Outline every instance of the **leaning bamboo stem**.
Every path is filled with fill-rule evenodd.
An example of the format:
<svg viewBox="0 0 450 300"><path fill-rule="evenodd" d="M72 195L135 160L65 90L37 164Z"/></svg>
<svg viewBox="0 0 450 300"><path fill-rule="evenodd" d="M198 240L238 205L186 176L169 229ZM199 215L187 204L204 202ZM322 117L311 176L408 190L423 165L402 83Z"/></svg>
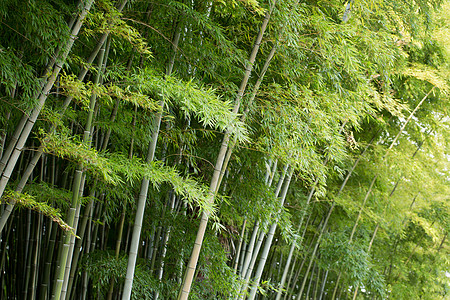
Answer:
<svg viewBox="0 0 450 300"><path fill-rule="evenodd" d="M395 137L390 146L385 153L384 157L385 159L389 152L393 147L407 125L412 118L415 113L432 92L434 90L434 86L423 98L418 104L415 108L410 114L396 136ZM333 202L330 208L324 223L320 232L316 246L313 252L312 257L314 258L315 255L322 236L327 227L328 220L332 213L337 202ZM367 146L362 154L358 158L347 175L344 181L341 186L340 190L338 191L337 196L339 196L346 184L349 178L362 156L368 148ZM305 282L304 280L297 299L301 299L301 294L303 290ZM305 278L308 274L309 270L308 270L305 276Z"/></svg>
<svg viewBox="0 0 450 300"><path fill-rule="evenodd" d="M64 243L60 260L60 269L57 275L56 283L54 289L54 295L55 299L65 298L65 290L63 293L63 287L65 280L65 274L67 273L66 266L71 267L67 263L67 258L72 255L69 255L71 236L68 232L64 237ZM75 177L72 192L72 200L71 207L68 214L67 223L70 227L73 227L76 215L76 208L79 206L80 190L83 181L83 172L80 165L79 167L75 172ZM90 100L88 116L87 119L85 129L83 136L83 142L86 143L90 140L91 134L94 110L96 102L96 97L94 94ZM99 57L99 67L102 64L104 55L104 48L103 48ZM100 69L96 78L96 83L98 83L100 78Z"/></svg>
<svg viewBox="0 0 450 300"><path fill-rule="evenodd" d="M244 282L236 298L243 299L247 290L254 267L263 241L266 233L262 230L259 235L258 240L250 257L251 257L250 263L246 269L242 271L242 277L244 278ZM284 182L289 165L286 164L280 176L275 192L274 197L278 198L280 192ZM269 180L267 184L269 187L272 183L273 175L276 167L277 161L275 161L272 171L273 171L268 178Z"/></svg>
<svg viewBox="0 0 450 300"><path fill-rule="evenodd" d="M210 213L202 212L199 227L193 249L185 273L180 291L178 296L178 300L187 300L189 295L196 268L199 255ZM246 89L249 78L253 68L257 53L258 53L262 38L267 27L270 17L276 2L274 0L264 19L252 50L248 63L246 67L244 76L237 94L233 110L234 114L238 112L243 95ZM227 151L231 133L227 130L224 135L215 166L209 189L210 195L209 201L214 202L215 193L218 187L219 179L225 157Z"/></svg>
<svg viewBox="0 0 450 300"><path fill-rule="evenodd" d="M246 253L243 265L241 276L247 272L252 256L255 244L257 233L258 235L259 230L259 226L260 220L256 221L253 230L252 235L249 242L245 253Z"/></svg>
<svg viewBox="0 0 450 300"><path fill-rule="evenodd" d="M0 164L0 171L3 172L10 156L16 146L18 140L27 120L27 116L24 116L16 128L16 130L13 135L10 143L6 152L8 155L3 155ZM22 190L29 178L41 156L43 153L44 147L40 146L33 157L22 176L21 180L18 185L16 191L22 191ZM87 60L87 64L90 65L97 56L101 48L109 35L109 31L106 31L101 37ZM0 219L0 232L2 231L6 221L9 217L16 203L12 201L3 213ZM63 104L60 113L60 115L64 113L70 104L73 98L72 96L67 96ZM78 80L82 81L85 77L88 71L88 67L83 67L78 76ZM123 8L128 0L123 0L118 8L119 13ZM6 179L5 185L10 178ZM0 192L1 190L1 182L0 184ZM53 125L51 130L53 130Z"/></svg>
<svg viewBox="0 0 450 300"><path fill-rule="evenodd" d="M145 204L147 197L149 185L149 179L143 178L139 195L138 200L135 219L130 247L127 270L122 298L122 300L129 300L131 297L131 292L139 244L140 236L145 208ZM165 103L163 99L159 103L159 111L156 115L153 121L153 131L151 140L149 147L146 161L149 163L153 161L163 113ZM174 36L173 46L174 56L176 55L180 36L179 32ZM167 75L169 75L173 68L174 59L170 61L170 66L168 68Z"/></svg>
<svg viewBox="0 0 450 300"><path fill-rule="evenodd" d="M84 236L86 231L87 224L89 219L89 215L91 207L93 207L93 199L95 196L95 183L94 187L91 191L89 198L91 198L90 203L85 207L78 235L80 238L76 240L74 251L73 250L72 266L70 269L67 291L67 299L70 299L73 284L75 277L75 273L77 269L77 265L79 258L81 254L81 247L84 240Z"/></svg>
<svg viewBox="0 0 450 300"><path fill-rule="evenodd" d="M244 221L242 226L242 230L239 236L239 242L238 246L236 250L236 254L234 258L234 263L232 264L233 266L234 273L238 272L237 271L238 266L241 252L242 245L243 243L245 230L246 228L247 218L244 218Z"/></svg>
<svg viewBox="0 0 450 300"><path fill-rule="evenodd" d="M271 226L269 231L259 263L255 274L254 281L250 294L248 299L252 300L255 299L256 294L257 290L267 258L277 226L277 220ZM280 206L283 206L286 198L287 192L289 188L292 176L294 171L292 167L291 168L289 175L288 175L281 194L280 201Z"/></svg>
<svg viewBox="0 0 450 300"><path fill-rule="evenodd" d="M380 225L379 221L376 226L370 242L368 248L367 253L369 253L373 244L374 240L376 237ZM393 195L403 177L402 177L397 180L397 181L388 196L388 200ZM413 159L421 148L423 144L424 143L419 143L416 150L413 154L411 158L412 159ZM357 285L354 292L353 296L353 300L355 300L357 296L359 289L359 285ZM400 134L401 133L402 133L405 126L404 125L394 141L392 143L390 149L392 148L393 144L397 139ZM386 211L389 205L389 201L385 206ZM374 180L377 178L378 174L376 174L374 178ZM408 263L409 259L403 264L405 265ZM373 181L372 183L369 190L370 190L373 184ZM350 237L350 242L352 241L351 240L353 236ZM355 226L356 228L357 223L356 221ZM414 197L413 204L415 200L415 198ZM417 110L417 106L416 108L415 112Z"/></svg>
<svg viewBox="0 0 450 300"><path fill-rule="evenodd" d="M297 241L297 236L292 243L290 249L285 267L281 278L277 293L276 300L280 300L283 290L284 285L290 265ZM316 187L319 181L319 178L317 178L311 187L305 206L305 211L302 212L301 215L300 221L298 227L298 232L301 229L306 212L306 210L309 206L316 189ZM341 126L337 134L341 134L341 133L344 129L347 122L344 122ZM325 159L324 164L325 165L327 165L329 159Z"/></svg>
<svg viewBox="0 0 450 300"><path fill-rule="evenodd" d="M0 180L0 197L2 196L13 170L31 131L43 107L52 88L73 45L82 26L84 20L92 5L95 0L88 0L82 10L75 25L73 27L70 37L65 46L63 52L56 62L53 70L47 80L45 85L41 91L36 106L28 117L16 145L15 146L7 163Z"/></svg>

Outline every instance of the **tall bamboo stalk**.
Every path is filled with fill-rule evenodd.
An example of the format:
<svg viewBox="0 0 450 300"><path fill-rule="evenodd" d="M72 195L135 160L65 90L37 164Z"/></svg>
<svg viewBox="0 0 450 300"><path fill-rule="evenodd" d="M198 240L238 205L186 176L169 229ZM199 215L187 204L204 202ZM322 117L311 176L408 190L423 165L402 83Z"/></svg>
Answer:
<svg viewBox="0 0 450 300"><path fill-rule="evenodd" d="M369 253L373 244L375 238L377 234L380 224L380 222L377 222L377 224L375 228L368 246L367 253ZM402 177L397 180L397 181L388 196L388 200L392 197L398 186L403 177ZM424 143L419 143L416 149L411 158L412 159L413 159L421 148L423 144ZM358 293L359 287L359 285L357 285L354 292L353 296L353 300L355 300ZM357 221L356 221L350 238L350 242L351 242L353 235L355 229L357 225ZM388 201L385 206L385 211L389 206L390 202ZM402 133L404 128L404 126L397 136L398 137L400 133ZM406 265L411 257L403 264ZM376 174L374 178L374 180L377 178L378 174ZM373 184L373 181L370 187L371 188ZM414 204L415 198L415 197L414 197L413 202ZM392 147L388 148L391 149ZM393 146L393 144L390 145Z"/></svg>
<svg viewBox="0 0 450 300"><path fill-rule="evenodd" d="M276 297L276 300L280 300L283 290L284 285L292 258L296 246L297 240L297 236L292 243L290 249L285 267L280 281ZM300 231L303 224L303 221L306 213L306 209L308 209L309 205L314 194L318 183L319 182L319 178L317 178L311 187L311 189L308 195L307 200L305 204L305 210L301 212L301 216L300 221L298 227L298 231ZM344 122L341 126L338 132L338 136L343 131L347 123L348 122ZM325 158L324 165L327 165L328 161L329 160ZM309 221L309 216L308 219Z"/></svg>
<svg viewBox="0 0 450 300"><path fill-rule="evenodd" d="M63 291L63 286L65 281L65 277L69 278L70 262L67 264L67 259L71 260L72 255L69 253L72 235L67 232L64 237L64 242L60 262L60 269L56 281L53 294L55 299L65 299L65 291ZM79 201L82 184L84 185L82 166L80 164L75 172L75 177L72 190L72 200L71 207L69 210L67 218L67 224L73 228L76 215L77 207L79 212ZM91 136L92 124L94 115L94 111L96 104L96 96L95 94L91 96L88 114L83 136L83 143L89 143ZM101 70L105 51L102 47L98 60L98 71L95 82L98 83L100 79ZM69 270L66 270L66 265L68 266Z"/></svg>
<svg viewBox="0 0 450 300"><path fill-rule="evenodd" d="M261 279L261 277L270 249L272 242L277 226L277 219L271 226L268 233L267 237L261 257L254 278L251 291L248 299L252 300L255 299L257 288ZM283 189L281 193L280 203L281 208L284 204L291 180L294 170L292 166L291 169L284 185Z"/></svg>
<svg viewBox="0 0 450 300"><path fill-rule="evenodd" d="M202 212L199 227L193 249L186 270L181 289L178 296L178 300L187 300L189 295L196 268L199 255L210 213ZM275 5L276 1L273 1L269 10L266 14L252 50L248 63L246 67L244 76L235 100L233 111L234 113L238 112L242 98L246 89L249 78L253 68L257 53L258 53L262 38L267 27L270 17ZM209 202L214 202L215 193L218 189L219 178L222 171L222 168L228 147L231 132L227 130L224 135L215 166L209 189L210 195Z"/></svg>
<svg viewBox="0 0 450 300"><path fill-rule="evenodd" d="M149 185L149 179L143 178L141 185L137 206L136 213L131 242L124 288L122 296L122 300L126 300L130 299L133 280L139 244L141 230L142 226L145 207L145 204L147 197ZM155 116L153 122L153 131L148 150L146 161L149 163L153 161L163 113L165 103L162 99L159 103L159 111ZM175 56L177 52L181 31L181 26L178 28L173 41L173 51L174 53L167 69L167 75L171 74L175 60Z"/></svg>
<svg viewBox="0 0 450 300"><path fill-rule="evenodd" d="M92 5L95 0L89 0L84 5L75 24L72 29L70 37L66 43L63 52L56 60L55 66L52 71L39 95L36 107L35 107L27 118L25 125L6 165L0 180L0 197L2 196L14 168L22 150L35 123L55 82L64 63L75 41L82 26L84 20Z"/></svg>
<svg viewBox="0 0 450 300"><path fill-rule="evenodd" d="M33 158L29 163L15 191L22 191L31 174L44 151L44 147L40 146L37 150ZM109 31L106 31L101 37L97 43L91 54L87 60L88 65L92 64L94 60L97 56L100 50L104 43L107 39L109 35ZM21 131L27 121L26 115L23 117L17 127L10 144L13 145L10 150L7 150L12 152L20 136ZM2 214L0 220L0 232L3 230L4 226L12 211L16 202L12 201L7 205L5 210ZM73 98L72 96L67 96L63 104L61 109L60 114L64 114L64 113L70 104ZM87 67L83 66L78 76L78 80L81 81L84 79L88 71ZM4 168L8 162L6 156L3 156L0 162L0 169L3 173ZM118 8L119 13L123 9L128 0L122 0ZM50 130L51 131L55 128L52 126ZM6 186L7 180L5 184ZM1 198L1 192L0 195Z"/></svg>
<svg viewBox="0 0 450 300"><path fill-rule="evenodd" d="M244 282L236 298L244 299L253 271L260 249L265 236L265 232L261 231L257 242L254 248L253 252L251 252L251 259L246 271L244 269L242 273L244 280ZM274 197L278 198L280 192L284 182L285 182L286 174L288 170L289 166L287 163L284 167L278 182L275 192ZM269 179L269 183L272 184L273 174L275 173L271 173L271 177Z"/></svg>
<svg viewBox="0 0 450 300"><path fill-rule="evenodd" d="M237 272L241 251L242 246L244 238L245 229L246 229L247 218L245 216L241 232L239 236L239 241L238 246L236 250L236 254L233 259L233 264L232 262L234 273L236 273Z"/></svg>

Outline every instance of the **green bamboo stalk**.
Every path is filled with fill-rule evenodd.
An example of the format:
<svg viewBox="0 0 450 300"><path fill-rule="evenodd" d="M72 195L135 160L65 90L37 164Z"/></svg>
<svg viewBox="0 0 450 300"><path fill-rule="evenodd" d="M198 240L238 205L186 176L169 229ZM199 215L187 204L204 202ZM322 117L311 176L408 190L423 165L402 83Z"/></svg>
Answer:
<svg viewBox="0 0 450 300"><path fill-rule="evenodd" d="M287 260L278 289L278 291L275 299L280 300L282 295L284 285L292 258L295 248L297 242L297 238L295 238L295 239L290 248L290 249ZM306 208L308 207L316 188L318 182L318 178L316 180L312 186L306 202ZM302 224L303 226L303 221L305 214L306 213L302 212L301 220L300 220L298 228L298 231L300 231ZM306 226L303 235L303 237L306 231ZM308 222L310 220L309 219L310 215L308 218Z"/></svg>
<svg viewBox="0 0 450 300"><path fill-rule="evenodd" d="M37 217L38 222L37 223L35 235L35 246L34 248L32 268L30 291L31 291L30 299L35 299L36 297L36 291L38 278L39 260L38 262L39 257L41 242L41 234L40 234L42 227L43 215L39 214Z"/></svg>
<svg viewBox="0 0 450 300"><path fill-rule="evenodd" d="M313 268L312 271L309 282L308 287L306 293L306 299L309 299L309 296L312 284L317 267L317 262L314 262Z"/></svg>
<svg viewBox="0 0 450 300"><path fill-rule="evenodd" d="M297 299L300 299L306 282L306 278L308 275L312 261L314 258L316 253L322 237L327 227L328 221L334 209L336 202L333 201L332 205L330 207L326 217L323 225L319 234L317 242L312 254L312 258L303 282L299 293ZM399 132L396 136L387 150L384 157L386 157L393 146L414 114L419 108L425 100L431 93L434 90L434 86L424 97L419 103L406 120ZM346 185L347 182L360 160L374 140L375 136L374 136L371 141L366 147L355 162L341 185L336 197L338 197Z"/></svg>
<svg viewBox="0 0 450 300"><path fill-rule="evenodd" d="M65 298L65 294L62 290L64 283L67 264L70 269L70 261L68 265L66 260L69 256L71 234L65 233L64 240L60 262L60 270L56 277L56 281L53 294L55 299L59 300L61 297ZM67 223L70 227L74 226L76 212L76 208L79 206L80 190L82 183L82 179L83 175L82 166L79 166L75 172L75 177L72 190L72 202L67 217ZM96 103L96 97L94 94L90 100L89 109L85 128L83 136L83 142L88 143L90 139L91 135L92 126L94 111ZM98 59L100 67L102 63L104 55L104 48L103 48ZM100 76L100 69L97 74L95 82L98 83Z"/></svg>
<svg viewBox="0 0 450 300"><path fill-rule="evenodd" d="M44 265L44 273L40 289L39 299L48 299L48 295L50 286L50 277L52 264L52 260L56 241L57 230L58 229L53 226L52 226L47 250L46 253L46 257Z"/></svg>
<svg viewBox="0 0 450 300"><path fill-rule="evenodd" d="M369 253L373 244L373 242L377 234L380 225L379 221L376 226L370 242L367 251L367 253ZM388 200L393 195L403 177L402 177L397 180L397 181L388 196ZM411 158L412 159L413 159L421 148L423 144L424 143L419 143L416 149ZM355 300L358 293L359 287L359 285L357 285L354 292L353 296L353 300ZM396 138L402 133L405 126L404 126L398 134ZM385 206L385 211L388 207L390 202L387 202ZM398 139L395 139L392 143L390 149L393 147L393 143ZM374 180L377 178L378 174L374 175ZM411 257L403 264L406 265ZM350 243L353 236L353 232L352 231L352 235L350 238ZM370 190L373 184L373 181L369 189ZM357 221L355 224L354 230L357 225ZM387 155L386 153L385 156ZM414 204L414 199L413 202Z"/></svg>
<svg viewBox="0 0 450 300"><path fill-rule="evenodd" d="M317 299L319 284L321 273L322 271L320 267L318 265L317 269L318 268L317 274L315 282L315 285L313 293L313 299Z"/></svg>
<svg viewBox="0 0 450 300"><path fill-rule="evenodd" d="M118 231L115 249L115 259L117 260L119 257L122 240L124 224L125 222L125 217L126 213L125 206L124 204L122 211L120 219L118 226ZM110 280L110 285L107 296L107 300L111 300L113 295L114 287L114 280Z"/></svg>
<svg viewBox="0 0 450 300"><path fill-rule="evenodd" d="M257 292L257 288L261 279L261 276L269 253L273 238L275 232L277 227L277 220L271 226L269 231L267 237L261 257L254 278L251 291L248 299L252 300L256 298L255 297ZM289 188L292 176L294 171L292 167L284 184L283 190L281 193L280 202L280 206L283 206L286 198L287 192Z"/></svg>
<svg viewBox="0 0 450 300"><path fill-rule="evenodd" d="M141 187L138 200L134 225L133 230L126 275L123 293L122 296L122 300L129 300L131 296L131 292L137 256L142 225L146 199L148 194L149 182L148 178L144 178L141 183ZM149 164L152 160L153 162L160 127L164 106L164 99L159 102L160 111L156 115L153 121L153 131L151 140L146 160ZM180 37L180 33L181 29L174 35L173 48L174 53L167 70L167 75L170 75L173 68L174 60L177 50Z"/></svg>
<svg viewBox="0 0 450 300"><path fill-rule="evenodd" d="M288 279L286 283L285 297L282 299L286 299L292 279L294 275L294 271L297 263L298 257L298 255L295 255L294 261L292 265L292 268L289 269L291 270Z"/></svg>
<svg viewBox="0 0 450 300"><path fill-rule="evenodd" d="M34 239L34 235L32 240L31 238L30 240L31 232L32 214L31 210L27 210L27 225L25 247L25 257L24 262L25 260L24 279L24 287L22 291L24 300L28 298L28 291L29 283L31 268L31 262L30 245L33 241Z"/></svg>
<svg viewBox="0 0 450 300"><path fill-rule="evenodd" d="M393 264L393 259L395 256L397 251L398 245L399 241L400 243L401 234L397 234L395 244L394 242L392 254L390 256L390 264L388 269L388 273L386 277L386 280L388 283L391 276L391 275ZM409 207L409 210L411 210L416 200L420 193L418 193L413 199ZM408 218L404 217L401 224L402 224L402 228L403 227L407 219Z"/></svg>
<svg viewBox="0 0 450 300"><path fill-rule="evenodd" d="M238 274L240 274L240 276L243 276L243 269L245 258L245 253L248 246L247 244L248 234L248 230L247 232L246 230L245 235L243 238L243 247L242 247L240 259L239 266Z"/></svg>
<svg viewBox="0 0 450 300"><path fill-rule="evenodd" d="M244 299L250 280L251 276L253 273L253 269L255 264L265 235L264 231L261 231L260 236L259 234L258 240L251 255L251 260L247 270L243 270L242 274L244 279L244 283L241 288L236 298L237 299ZM284 182L289 165L287 163L284 167L276 188L274 198L278 198L280 192ZM273 176L274 172L272 172L271 177L268 183L272 183Z"/></svg>
<svg viewBox="0 0 450 300"><path fill-rule="evenodd" d="M342 274L341 270L338 274L338 276L336 280L334 289L333 290L332 298L331 298L332 300L336 299L337 292L339 288L339 285Z"/></svg>
<svg viewBox="0 0 450 300"><path fill-rule="evenodd" d="M178 296L178 300L187 300L189 295L196 268L199 255L210 213L202 212L199 227L193 249L186 270L182 285ZM274 0L263 21L258 36L256 40L246 68L245 73L238 92L236 98L233 110L234 114L238 112L243 95L246 89L249 78L253 68L257 53L258 53L260 44L276 2ZM219 178L222 171L222 168L228 147L231 132L228 129L225 133L217 158L212 178L210 184L210 202L214 202L215 193L218 189Z"/></svg>
<svg viewBox="0 0 450 300"><path fill-rule="evenodd" d="M256 262L262 243L264 239L265 235L264 231L261 231L259 235L258 240L255 246L252 254L252 258L249 265L247 271L244 273L243 271L243 276L245 273L244 280L244 284L243 284L237 297L235 298L238 299L242 300L245 298L246 292L247 291L251 276L253 273L254 266Z"/></svg>
<svg viewBox="0 0 450 300"><path fill-rule="evenodd" d="M276 300L280 300L281 298L282 292L289 268L290 263L294 252L297 241L297 237L296 237L290 248L289 254L288 257L286 264L278 289ZM306 209L308 208L312 198L315 192L317 184L318 184L319 178L317 178L311 187L310 193L308 195L307 200L305 205L305 209L301 214L300 223L299 221L298 231L300 231L301 227L302 227L304 218L306 213ZM341 126L339 130L338 135L343 131L345 126L348 122L346 120ZM324 164L325 165L327 165L329 159L325 159ZM309 216L308 219L309 221Z"/></svg>
<svg viewBox="0 0 450 300"><path fill-rule="evenodd" d="M90 210L89 208L90 213L90 217L88 223L88 227L85 245L86 245L86 249L85 253L89 255L91 248L91 235L92 231L93 207L91 206ZM88 273L84 270L82 277L82 287L81 300L85 300L87 296L88 278ZM89 205L93 205L92 201ZM94 239L96 238L94 234Z"/></svg>
<svg viewBox="0 0 450 300"><path fill-rule="evenodd" d="M5 168L12 153L20 137L20 135L27 121L27 117L25 114L21 119L17 125L6 150L4 150L2 154L2 158L0 161L0 173L3 173ZM4 149L4 146L1 148Z"/></svg>
<svg viewBox="0 0 450 300"><path fill-rule="evenodd" d="M122 242L123 230L125 222L126 210L126 205L124 204L122 208L122 211L120 220L118 228L118 232L115 249L115 259L117 260L119 257ZM135 126L136 122L136 111L137 107L135 105L134 116L133 114L132 125L132 134L129 151L128 156L129 159L132 159L133 155L134 135ZM107 296L107 300L112 300L112 297L114 289L114 280L110 280L110 284ZM131 69L131 64L130 67Z"/></svg>
<svg viewBox="0 0 450 300"><path fill-rule="evenodd" d="M380 223L378 222L375 228L368 246L367 253L369 253L371 249L376 236L379 228L380 227ZM352 299L355 300L357 296L359 288L359 285L357 285L353 294L353 295Z"/></svg>
<svg viewBox="0 0 450 300"><path fill-rule="evenodd" d="M27 139L41 111L52 88L67 57L82 26L84 20L94 1L95 0L89 0L83 7L75 25L73 27L70 37L67 42L61 55L56 60L55 66L51 74L47 79L45 84L38 98L37 104L36 106L28 117L18 140L4 169L0 182L0 197L2 196L14 168Z"/></svg>
<svg viewBox="0 0 450 300"><path fill-rule="evenodd" d="M253 230L252 235L249 242L246 250L246 254L245 259L243 265L243 270L242 268L241 276L246 274L252 257L253 251L255 244L256 238L259 231L260 220L259 222L259 220L255 221L255 222Z"/></svg>
<svg viewBox="0 0 450 300"><path fill-rule="evenodd" d="M8 243L11 231L12 231L13 226L11 226L11 225L13 218L11 218L9 223L8 230L7 230L5 235L2 236L1 254L0 267L0 273L3 274L11 274L7 269L6 260L6 256ZM0 298L5 299L7 298L7 291L12 291L12 289L8 288L8 284L7 280L13 281L10 279L13 279L14 275L12 276L3 276L2 275L0 285L1 283L0 290L1 290L0 294ZM5 294L2 293L4 290ZM9 258L11 261L11 256Z"/></svg>
<svg viewBox="0 0 450 300"><path fill-rule="evenodd" d="M277 263L279 264L278 265L282 265L284 259L284 255L283 251L279 251L279 254L276 250L280 241L280 233L278 233L278 234L275 238L275 242L272 247L273 251L272 250L270 258L266 264L270 266L266 271L262 273L262 277L270 279L274 281L277 281L279 276L279 266L277 267ZM277 258L277 253L280 256L278 260Z"/></svg>
<svg viewBox="0 0 450 300"><path fill-rule="evenodd" d="M374 184L378 176L378 174L376 174L373 179L366 194L362 204L359 211L350 236L348 243L351 244L359 222L361 216L367 200L372 190ZM335 287L333 293L332 299L336 299L335 298L341 278L342 272L340 271L336 280Z"/></svg>
<svg viewBox="0 0 450 300"><path fill-rule="evenodd" d="M394 146L396 142L413 116L432 92L433 91L435 87L434 87L430 89L430 90L422 99L416 106L415 108L410 114L402 126L387 150L383 157L383 159L385 159L389 153L389 152ZM368 247L368 251L369 253L377 233L379 226L380 223L378 222L375 229ZM399 179L394 186L388 198L392 196L396 189L401 179ZM353 300L357 298L356 297L358 293L359 285L357 285L354 292L353 296ZM414 153L412 157L414 158L420 148L421 148L422 144L419 144L418 147ZM374 177L374 181L378 175L377 173ZM385 209L386 209L388 204L386 204Z"/></svg>
<svg viewBox="0 0 450 300"><path fill-rule="evenodd" d="M233 264L232 262L234 273L236 273L237 272L241 251L243 243L245 230L246 229L247 217L245 217L243 223L241 232L239 236L239 241L238 246L236 250L236 254L233 259Z"/></svg>
<svg viewBox="0 0 450 300"><path fill-rule="evenodd" d="M16 131L13 135L13 137L7 152L12 152L3 156L0 162L0 170L2 173L14 148L20 137L21 132L27 121L27 116L24 116L16 128ZM19 183L16 191L22 191L31 174L40 158L43 153L44 148L40 145L33 158L30 162ZM91 64L97 56L101 48L109 36L109 31L107 31L100 38L87 61L87 65ZM6 221L9 217L16 203L12 201L3 213L0 219L0 232L2 231ZM73 98L72 96L67 96L61 109L60 114L64 114L64 113L70 104ZM83 66L78 76L78 80L82 81L85 77L88 71L88 66ZM118 12L122 11L128 0L123 0L118 7ZM0 181L0 198L1 196L1 183ZM6 179L5 185L10 178ZM53 125L50 131L54 129Z"/></svg>
<svg viewBox="0 0 450 300"><path fill-rule="evenodd" d="M300 300L302 296L305 285L308 278L309 272L311 269L312 264L314 261L315 255L317 251L321 241L321 239L326 230L326 224L327 224L335 205L334 201L329 209L327 214L319 226L321 229L315 242L314 248L311 255L310 260L305 273L304 276L300 290L297 297L297 300Z"/></svg>
<svg viewBox="0 0 450 300"><path fill-rule="evenodd" d="M95 195L95 182L90 193L89 198L91 199L89 203L84 210L82 219L78 233L79 238L76 241L75 246L73 252L72 264L69 275L67 289L67 299L71 299L70 296L72 292L73 283L75 278L75 273L77 269L78 260L81 254L81 247L83 243L89 217L91 207L93 207L93 203Z"/></svg>
<svg viewBox="0 0 450 300"><path fill-rule="evenodd" d="M2 134L0 138L0 162L2 157L3 159L3 154L7 137L7 131L5 127L5 131ZM11 115L11 111L8 111L5 117L5 121L8 122L10 119ZM15 93L16 89L15 87L9 96L13 99L15 97ZM16 84L17 86L17 83Z"/></svg>
<svg viewBox="0 0 450 300"><path fill-rule="evenodd" d="M61 290L61 299L63 300L66 298L68 285L69 284L72 265L73 256L75 247L75 237L73 234L70 238L70 244L65 264L64 277L63 284ZM92 133L94 130L94 126L92 126L93 119L98 111L98 106L95 94L91 98L90 109L83 137L83 142L91 144L92 138ZM105 57L105 45L103 45L99 53L97 69L98 69L96 76L94 80L94 84L101 84L101 76L103 68L103 64ZM78 193L78 200L82 197L84 190L85 178L86 174L82 173L82 178L79 186L73 188L73 194ZM81 208L81 202L76 205L75 219L74 217L73 225L74 231L77 232L79 221L79 216ZM73 269L75 270L79 254L79 250L76 254L76 261ZM95 182L94 180L93 191L95 190ZM82 238L84 233L80 232L80 235ZM74 205L75 201L71 203ZM81 242L80 238L78 242Z"/></svg>
<svg viewBox="0 0 450 300"><path fill-rule="evenodd" d="M301 271L302 271L303 267L304 266L306 262L307 256L306 254L312 249L314 242L314 238L316 237L317 233L315 233L311 239L311 241L307 249L300 265L298 269L292 282L293 282L294 287L292 288L291 293L287 293L286 296L289 294L288 299L292 299L294 298L293 293L294 293L295 285L296 284ZM322 222L318 225L321 226Z"/></svg>
<svg viewBox="0 0 450 300"><path fill-rule="evenodd" d="M69 250L65 266L64 279L64 280L61 292L61 299L63 300L66 298L68 282L69 280L71 267L72 265L73 255L75 247L75 235L71 235L70 238ZM81 203L79 203L76 207L75 216L74 220L73 225L74 232L77 232L78 228L79 220L79 216L81 209ZM85 177L85 173L83 173L81 182L80 187L78 199L82 197L84 189Z"/></svg>
<svg viewBox="0 0 450 300"><path fill-rule="evenodd" d="M318 299L319 300L321 300L323 298L325 287L326 284L329 271L328 269L327 269L324 275L324 280L323 278L320 290L320 293Z"/></svg>

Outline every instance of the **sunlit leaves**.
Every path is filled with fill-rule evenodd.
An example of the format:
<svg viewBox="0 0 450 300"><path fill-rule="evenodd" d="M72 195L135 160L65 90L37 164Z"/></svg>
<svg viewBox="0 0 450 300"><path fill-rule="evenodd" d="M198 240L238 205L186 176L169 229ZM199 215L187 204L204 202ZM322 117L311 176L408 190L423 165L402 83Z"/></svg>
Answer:
<svg viewBox="0 0 450 300"><path fill-rule="evenodd" d="M59 227L64 230L73 232L73 228L68 225L64 221L59 211L47 203L48 202L37 201L36 197L28 194L12 191L6 191L1 199L4 204L12 202L20 207L21 207L36 211L48 217L58 224ZM46 199L46 197L43 198Z"/></svg>
<svg viewBox="0 0 450 300"><path fill-rule="evenodd" d="M50 153L59 157L68 159L78 164L84 169L112 184L117 184L125 180L130 183L140 180L145 176L157 188L163 183L167 183L171 184L175 192L181 196L192 207L198 207L212 214L214 213L214 206L209 200L209 194L206 188L202 186L193 179L188 177L182 178L175 169L156 162L149 164L138 158L129 159L125 156L117 153L108 154L100 153L77 140L64 135L53 133L44 135L42 132L43 136L41 140L45 152Z"/></svg>
<svg viewBox="0 0 450 300"><path fill-rule="evenodd" d="M176 78L167 76L163 78L150 70L145 70L135 76L134 80L139 89L171 104L176 105L182 110L186 118L193 116L197 117L204 126L213 127L222 131L228 130L238 138L238 140L245 141L248 139L247 134L247 130L245 126L232 111L232 103L229 101L222 101L213 89L200 86L192 81L186 82Z"/></svg>

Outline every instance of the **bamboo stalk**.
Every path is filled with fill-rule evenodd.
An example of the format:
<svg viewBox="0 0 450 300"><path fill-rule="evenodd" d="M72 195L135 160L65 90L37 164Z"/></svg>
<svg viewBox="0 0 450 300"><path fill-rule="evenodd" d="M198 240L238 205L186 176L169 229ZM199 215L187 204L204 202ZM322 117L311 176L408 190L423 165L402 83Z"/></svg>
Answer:
<svg viewBox="0 0 450 300"><path fill-rule="evenodd" d="M0 182L0 197L2 196L14 168L27 139L43 107L52 88L67 57L82 26L84 20L94 1L95 0L89 0L83 7L75 25L73 26L71 34L64 48L63 52L56 61L55 66L51 74L47 79L45 84L38 98L38 103L31 113L27 118L26 122L18 140L4 169Z"/></svg>
<svg viewBox="0 0 450 300"><path fill-rule="evenodd" d="M251 277L253 273L253 269L257 259L262 243L264 239L265 235L264 231L261 231L257 242L251 255L251 260L249 265L246 271L242 272L244 280L244 283L239 292L236 298L244 299L246 291L248 287ZM284 167L276 188L274 198L278 198L280 192L284 182L289 165L287 163ZM272 184L273 174L268 183Z"/></svg>
<svg viewBox="0 0 450 300"><path fill-rule="evenodd" d="M272 242L277 226L277 220L271 226L269 230L261 257L254 278L251 291L248 299L252 300L256 298L255 297L257 292L257 288L261 279L261 277L270 249ZM289 188L292 176L294 171L291 166L291 169L284 185L280 198L280 206L283 206L286 198L287 192Z"/></svg>
<svg viewBox="0 0 450 300"><path fill-rule="evenodd" d="M178 296L178 300L187 300L189 295L197 264L198 259L210 213L202 212L199 227L193 249L186 270L181 289ZM245 74L242 81L238 92L236 98L233 110L234 114L238 112L242 98L248 82L259 48L260 44L276 2L274 0L264 19L245 70ZM214 202L214 195L218 188L219 179L225 157L228 147L231 132L228 129L225 133L217 158L212 178L210 184L210 201Z"/></svg>
<svg viewBox="0 0 450 300"><path fill-rule="evenodd" d="M239 241L238 246L236 250L236 255L235 255L233 260L234 260L232 264L233 266L234 273L236 273L238 267L240 255L244 237L245 230L246 228L247 219L245 216L241 232L239 236Z"/></svg>
<svg viewBox="0 0 450 300"><path fill-rule="evenodd" d="M138 200L134 225L133 230L126 275L123 293L122 296L122 300L129 300L131 296L131 291L133 280L140 236L141 232L146 200L149 186L149 180L145 177L141 183L141 187ZM148 148L148 152L146 161L149 163L153 161L155 152L165 103L163 99L159 103L159 111L155 116L153 123L153 131L151 141ZM180 37L180 30L179 28L178 33L175 34L173 44L173 58L176 54ZM167 75L170 75L173 68L174 59L171 59L168 69Z"/></svg>

